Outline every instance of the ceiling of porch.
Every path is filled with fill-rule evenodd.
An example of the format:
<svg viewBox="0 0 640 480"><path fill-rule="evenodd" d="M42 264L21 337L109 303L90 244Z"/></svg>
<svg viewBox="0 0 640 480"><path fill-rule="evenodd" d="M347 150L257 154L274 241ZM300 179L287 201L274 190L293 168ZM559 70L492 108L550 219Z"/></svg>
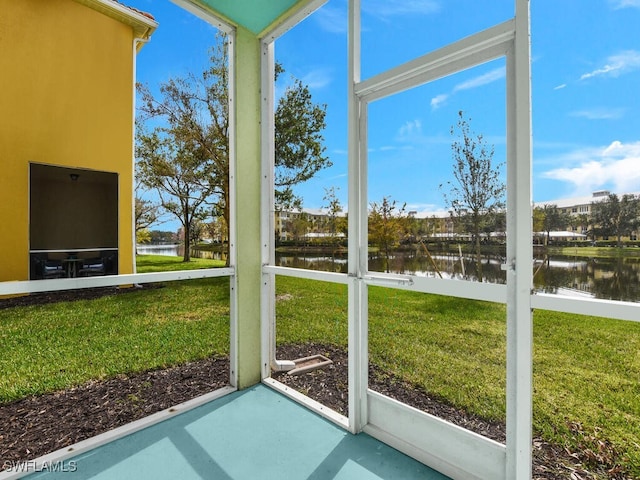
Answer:
<svg viewBox="0 0 640 480"><path fill-rule="evenodd" d="M266 30L275 23L291 16L312 3L319 3L312 0L232 0L188 0L193 4L202 6L212 11L220 17L233 25L244 27L257 35Z"/></svg>

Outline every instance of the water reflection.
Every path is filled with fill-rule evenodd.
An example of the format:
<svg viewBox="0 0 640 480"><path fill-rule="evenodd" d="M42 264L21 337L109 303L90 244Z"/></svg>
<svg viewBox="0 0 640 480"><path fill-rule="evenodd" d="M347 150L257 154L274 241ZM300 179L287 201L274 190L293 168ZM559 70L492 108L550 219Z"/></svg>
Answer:
<svg viewBox="0 0 640 480"><path fill-rule="evenodd" d="M640 302L640 258L592 258L561 256L539 256L532 261L535 291L563 295ZM396 252L386 265L386 259L381 255L371 254L369 260L369 270L379 272L389 271L393 273L464 280L477 281L475 258L471 255L449 252L433 252L429 255L419 252ZM347 254L338 254L334 255L310 252L276 253L276 264L282 266L343 273L347 272ZM502 284L506 283L506 274L500 266L505 263L504 255L496 253L483 256L483 281ZM175 245L169 246L139 246L138 250L140 254L182 255L181 247ZM204 258L223 259L224 255L219 252L192 250L192 258Z"/></svg>
<svg viewBox="0 0 640 480"><path fill-rule="evenodd" d="M549 293L570 294L578 296L587 295L595 298L630 301L636 302L640 301L640 259L634 258L593 258L551 257L540 262L542 266L534 278L534 285L537 291Z"/></svg>
<svg viewBox="0 0 640 480"><path fill-rule="evenodd" d="M285 267L300 268L340 273L346 273L348 269L347 260L347 256L339 254L333 256L329 255L315 254L300 252L295 255L291 254L284 254L276 253L276 265Z"/></svg>
<svg viewBox="0 0 640 480"><path fill-rule="evenodd" d="M136 249L138 254L143 255L184 256L184 245L137 245ZM201 250L193 248L191 251L191 258L198 258L220 260L226 260L226 253L221 251Z"/></svg>
<svg viewBox="0 0 640 480"><path fill-rule="evenodd" d="M600 258L596 259L562 256L536 258L532 262L535 291L577 297L596 298L640 302L640 258ZM391 257L387 266L384 256L372 254L369 259L369 270L379 272L389 271L393 273L462 280L477 281L475 258L471 255L462 255L449 252L432 253L431 258L418 252L398 252ZM302 253L298 255L276 254L276 264L283 266L347 273L347 256L334 256ZM506 284L506 274L500 266L505 263L504 255L493 254L483 256L483 282Z"/></svg>

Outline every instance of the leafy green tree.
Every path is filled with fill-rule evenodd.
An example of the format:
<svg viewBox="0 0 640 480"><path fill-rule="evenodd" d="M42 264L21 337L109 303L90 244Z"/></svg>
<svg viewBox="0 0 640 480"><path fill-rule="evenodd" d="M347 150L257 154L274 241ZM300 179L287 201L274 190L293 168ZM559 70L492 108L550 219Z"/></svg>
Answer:
<svg viewBox="0 0 640 480"><path fill-rule="evenodd" d="M550 232L554 231L565 230L570 223L571 225L571 215L563 212L558 208L556 204L545 204L541 207L534 207L534 230L545 232L545 245L549 245L550 236Z"/></svg>
<svg viewBox="0 0 640 480"><path fill-rule="evenodd" d="M152 230L150 233L151 239L151 243L158 244L171 244L177 242L176 234L175 232Z"/></svg>
<svg viewBox="0 0 640 480"><path fill-rule="evenodd" d="M190 260L191 231L198 221L203 221L213 214L223 219L227 229L229 224L229 141L228 82L226 37L220 34L210 52L210 65L203 72L170 79L160 85L160 93L156 96L147 85L138 84L138 92L140 97L139 122L136 138L136 153L141 183L158 191L164 209L179 219L185 232L185 262ZM293 186L310 178L321 169L331 164L324 154L322 131L325 126L326 107L313 104L308 87L295 79L279 100L276 113L275 163L276 195L278 204L285 205L300 201L293 193ZM277 67L277 74L283 73L282 67Z"/></svg>
<svg viewBox="0 0 640 480"><path fill-rule="evenodd" d="M148 232L150 227L154 224L157 223L160 217L160 206L151 201L140 198L136 195L134 206L135 204L135 231L137 236L139 232L146 231ZM142 241L137 243L143 243Z"/></svg>
<svg viewBox="0 0 640 480"><path fill-rule="evenodd" d="M151 200L142 198L145 193L145 187L139 180L140 174L138 164L136 164L136 179L135 188L134 211L134 222L136 238L136 244L148 243L151 239L149 228L160 221L161 215L161 205L157 204Z"/></svg>
<svg viewBox="0 0 640 480"><path fill-rule="evenodd" d="M184 77L172 78L160 85L160 95L157 99L147 85L138 84L138 91L141 97L140 116L136 138L136 156L141 183L158 191L162 207L179 220L184 230L184 262L190 261L190 248L196 223L207 217L212 203L217 203L227 223L229 216L229 199L228 92L227 51L224 39L219 37L217 43L210 51L210 67L198 75L191 73ZM147 120L151 120L150 130L145 129Z"/></svg>
<svg viewBox="0 0 640 480"><path fill-rule="evenodd" d="M203 159L189 142L181 141L179 132L168 132L173 138L162 136L157 132L138 134L136 149L143 180L148 186L157 189L163 208L168 212L178 218L184 230L184 262L190 261L190 247L196 225L206 214L206 203L215 192L215 183L214 164Z"/></svg>
<svg viewBox="0 0 640 480"><path fill-rule="evenodd" d="M579 231L587 235L593 235L593 229L590 228L591 222L590 215L583 213L575 216L571 216L571 224L575 231Z"/></svg>
<svg viewBox="0 0 640 480"><path fill-rule="evenodd" d="M149 229L146 228L142 229L136 230L136 244L142 244L149 243L151 239L151 235Z"/></svg>
<svg viewBox="0 0 640 480"><path fill-rule="evenodd" d="M501 163L494 167L492 161L494 154L494 147L486 144L482 134L476 135L470 131L469 122L465 118L463 112L459 111L457 125L451 127L451 135L459 137L452 142L453 166L453 173L454 181L446 182L450 190L444 194L445 201L461 221L465 223L469 232L473 235L475 244L477 275L482 281L481 243L480 234L483 230L484 223L491 219L491 215L504 207L504 196L506 187L500 177Z"/></svg>
<svg viewBox="0 0 640 480"><path fill-rule="evenodd" d="M621 237L631 234L640 224L639 216L640 214L640 200L633 195L629 194L623 195L621 199L615 194L609 194L607 200L592 202L592 219L596 233L602 236L615 236L617 239L617 247L622 246Z"/></svg>
<svg viewBox="0 0 640 480"><path fill-rule="evenodd" d="M312 227L313 224L308 215L300 210L299 214L295 215L290 221L286 229L291 233L294 241L298 243L304 240L306 235Z"/></svg>
<svg viewBox="0 0 640 480"><path fill-rule="evenodd" d="M223 243L228 242L228 231L225 223L223 218L219 216L214 215L212 221L205 224L205 230L208 236L215 242Z"/></svg>
<svg viewBox="0 0 640 480"><path fill-rule="evenodd" d="M406 230L406 224L405 203L398 209L396 201L384 196L381 203L372 202L368 225L370 243L379 247L384 256L386 273L390 271L389 261L392 249L398 246Z"/></svg>
<svg viewBox="0 0 640 480"><path fill-rule="evenodd" d="M292 187L311 178L322 169L331 166L329 158L324 156L325 148L323 144L324 140L322 133L325 128L326 105L320 105L314 104L308 87L297 79L293 79L292 85L287 88L278 103L275 115L275 200L278 209L300 208L302 204L302 199L294 194ZM282 71L282 67L276 66L276 78Z"/></svg>

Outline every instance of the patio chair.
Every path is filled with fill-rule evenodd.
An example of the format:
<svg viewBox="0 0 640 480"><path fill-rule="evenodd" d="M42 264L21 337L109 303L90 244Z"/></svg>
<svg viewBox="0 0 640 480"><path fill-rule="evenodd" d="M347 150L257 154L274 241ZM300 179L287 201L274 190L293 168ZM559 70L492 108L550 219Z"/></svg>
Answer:
<svg viewBox="0 0 640 480"><path fill-rule="evenodd" d="M38 257L34 257L33 260L35 264L35 279L48 279L63 278L67 277L67 273L61 261L52 259Z"/></svg>
<svg viewBox="0 0 640 480"><path fill-rule="evenodd" d="M80 276L96 276L105 275L106 271L105 259L102 257L95 257L93 258L84 259L77 273L79 277Z"/></svg>

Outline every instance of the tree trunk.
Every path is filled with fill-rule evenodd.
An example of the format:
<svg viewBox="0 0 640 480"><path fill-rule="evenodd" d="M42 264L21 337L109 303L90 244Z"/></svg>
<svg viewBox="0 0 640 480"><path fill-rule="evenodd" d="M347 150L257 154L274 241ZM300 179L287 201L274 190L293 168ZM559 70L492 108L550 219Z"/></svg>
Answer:
<svg viewBox="0 0 640 480"><path fill-rule="evenodd" d="M390 273L390 253L388 245L385 245L384 249L385 255L385 269L386 273Z"/></svg>
<svg viewBox="0 0 640 480"><path fill-rule="evenodd" d="M183 262L190 262L190 223L187 215L185 215L184 228L184 247Z"/></svg>
<svg viewBox="0 0 640 480"><path fill-rule="evenodd" d="M475 237L476 259L477 271L478 277L478 281L482 282L483 278L482 263L481 248L480 237L480 233L479 228L475 227Z"/></svg>

